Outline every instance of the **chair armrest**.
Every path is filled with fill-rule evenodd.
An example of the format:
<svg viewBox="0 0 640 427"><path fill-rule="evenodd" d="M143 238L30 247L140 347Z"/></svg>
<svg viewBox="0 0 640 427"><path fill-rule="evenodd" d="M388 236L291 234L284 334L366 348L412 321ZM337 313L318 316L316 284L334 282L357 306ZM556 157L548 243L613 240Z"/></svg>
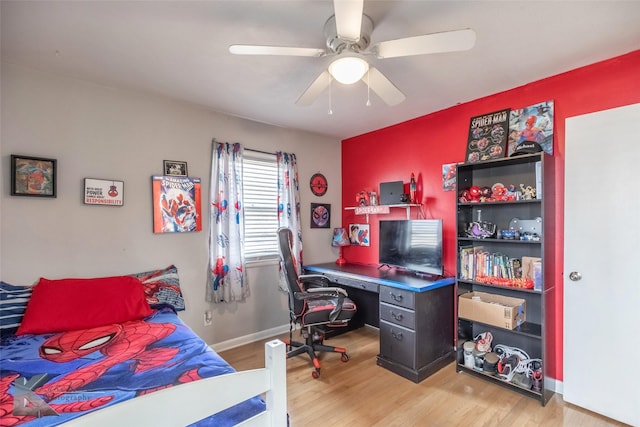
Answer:
<svg viewBox="0 0 640 427"><path fill-rule="evenodd" d="M330 283L329 279L326 276L318 274L306 274L308 275L302 275L298 276L299 280L306 285L316 287L328 287Z"/></svg>
<svg viewBox="0 0 640 427"><path fill-rule="evenodd" d="M341 312L344 300L348 295L344 289L335 287L322 287L318 288L311 288L304 292L296 292L294 295L295 298L301 300L330 298L337 299L336 307L331 312L329 315L329 319L332 323L336 320Z"/></svg>
<svg viewBox="0 0 640 427"><path fill-rule="evenodd" d="M343 299L347 296L346 291L340 288L311 288L306 291L302 292L295 292L294 297L299 300L319 299L334 298Z"/></svg>
<svg viewBox="0 0 640 427"><path fill-rule="evenodd" d="M334 297L338 297L342 296L344 297L348 297L348 294L346 290L338 287L323 287L321 288L313 288L307 289L306 293L307 292L312 293L329 293Z"/></svg>

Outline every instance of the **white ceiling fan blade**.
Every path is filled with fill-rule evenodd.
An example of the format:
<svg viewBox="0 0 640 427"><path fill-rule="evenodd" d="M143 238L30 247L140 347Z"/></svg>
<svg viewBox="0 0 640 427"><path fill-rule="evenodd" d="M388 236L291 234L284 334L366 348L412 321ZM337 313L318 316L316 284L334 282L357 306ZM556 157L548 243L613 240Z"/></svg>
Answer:
<svg viewBox="0 0 640 427"><path fill-rule="evenodd" d="M367 83L367 78L370 89L374 91L387 105L392 106L399 104L407 97L388 79L378 70L370 65L368 74L365 74L361 80L365 83Z"/></svg>
<svg viewBox="0 0 640 427"><path fill-rule="evenodd" d="M343 39L353 42L358 41L361 35L361 29L364 0L334 0L334 10L337 35Z"/></svg>
<svg viewBox="0 0 640 427"><path fill-rule="evenodd" d="M330 85L332 78L329 72L325 69L316 79L306 90L300 97L296 102L297 105L304 106L310 106L325 89Z"/></svg>
<svg viewBox="0 0 640 427"><path fill-rule="evenodd" d="M255 45L231 45L229 48L230 53L238 55L269 55L292 56L315 57L323 56L325 53L325 49L293 47L271 46Z"/></svg>
<svg viewBox="0 0 640 427"><path fill-rule="evenodd" d="M469 29L465 29L405 38L381 42L374 45L372 49L379 58L388 58L436 53L468 50L474 46L476 39L475 31Z"/></svg>

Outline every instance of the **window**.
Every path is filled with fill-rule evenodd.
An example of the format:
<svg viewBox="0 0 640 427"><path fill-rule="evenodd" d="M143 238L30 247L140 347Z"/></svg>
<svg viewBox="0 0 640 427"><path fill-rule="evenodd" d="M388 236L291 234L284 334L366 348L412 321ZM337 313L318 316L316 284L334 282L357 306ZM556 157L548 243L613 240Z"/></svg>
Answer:
<svg viewBox="0 0 640 427"><path fill-rule="evenodd" d="M245 241L244 250L245 258L247 262L279 258L279 251L277 237L278 220L277 177L277 167L276 156L272 155L245 151L243 162L243 177L245 232Z"/></svg>

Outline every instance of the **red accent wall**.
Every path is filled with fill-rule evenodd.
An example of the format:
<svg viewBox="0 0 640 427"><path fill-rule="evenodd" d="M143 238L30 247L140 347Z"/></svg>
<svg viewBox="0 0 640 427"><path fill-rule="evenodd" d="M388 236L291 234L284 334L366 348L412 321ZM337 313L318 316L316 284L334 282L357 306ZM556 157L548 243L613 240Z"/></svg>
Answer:
<svg viewBox="0 0 640 427"><path fill-rule="evenodd" d="M550 204L552 211L545 216L555 222L554 249L546 266L551 268L550 274L554 279L555 293L547 297L548 306L546 320L549 345L545 361L551 377L562 381L563 304L564 184L565 118L632 104L640 103L640 49L627 54L440 111L386 128L344 140L342 144L342 177L343 207L354 206L356 193L364 189L377 190L380 182L402 180L408 185L411 173L416 173L418 199L424 203L423 211L426 218L443 218L445 271L447 275L455 275L456 264L455 235L455 209L456 191L442 191L442 164L464 162L466 142L471 117L506 108L519 108L553 99L555 109L553 162L550 166L554 172L555 198ZM343 255L350 263L378 264L378 221L382 216L370 215L370 247L344 247ZM342 210L342 224L365 223L364 215L356 216L352 210ZM384 215L384 219L403 219L407 213L401 209L394 209L390 215ZM603 147L615 147L615 141L603 141ZM410 218L418 218L415 208Z"/></svg>

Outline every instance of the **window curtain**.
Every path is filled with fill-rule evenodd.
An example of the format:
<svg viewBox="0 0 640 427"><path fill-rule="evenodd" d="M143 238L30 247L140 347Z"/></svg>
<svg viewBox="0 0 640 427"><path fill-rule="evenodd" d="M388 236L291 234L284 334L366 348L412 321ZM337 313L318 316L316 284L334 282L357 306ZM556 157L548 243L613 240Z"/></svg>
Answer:
<svg viewBox="0 0 640 427"><path fill-rule="evenodd" d="M212 157L210 195L209 268L207 283L206 300L210 302L221 303L227 303L235 301L243 301L249 294L249 289L244 277L245 266L242 248L244 240L244 220L242 208L242 196L243 190L242 175L243 169L242 162L244 149L240 143L221 143L214 140L212 144Z"/></svg>
<svg viewBox="0 0 640 427"><path fill-rule="evenodd" d="M292 230L294 239L292 251L294 255L294 264L299 275L302 270L302 239L300 219L300 208L299 185L297 163L295 154L289 153L277 152L278 176L278 221L279 227L286 227ZM288 292L284 272L281 266L280 271L280 280L279 285L281 290Z"/></svg>

